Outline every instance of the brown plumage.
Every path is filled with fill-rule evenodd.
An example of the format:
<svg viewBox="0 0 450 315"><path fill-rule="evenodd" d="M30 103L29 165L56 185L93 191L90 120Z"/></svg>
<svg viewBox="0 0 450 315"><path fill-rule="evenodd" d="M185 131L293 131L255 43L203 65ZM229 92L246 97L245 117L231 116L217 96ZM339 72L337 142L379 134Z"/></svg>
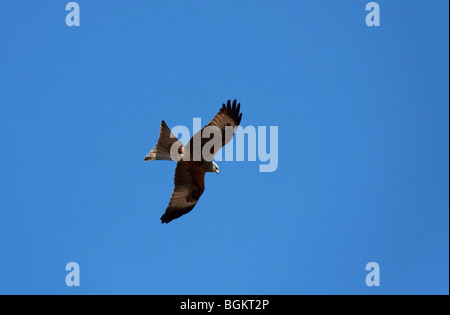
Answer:
<svg viewBox="0 0 450 315"><path fill-rule="evenodd" d="M156 145L144 159L144 161L155 160L170 160L178 162L175 172L174 185L174 189L168 206L161 218L161 223L167 223L187 213L192 210L205 190L204 178L206 172L214 172L218 173L218 166L212 161L212 157L225 145L231 140L236 130L240 123L242 116L240 112L240 103L236 105L236 99L232 102L228 100L226 106L225 103L217 114L202 130L195 134L185 146L176 138L167 126L164 121L161 122L160 133L158 141ZM212 134L205 138L202 138L202 134L208 134L209 131L220 132L222 137L218 141L217 145L211 147L210 154L206 158L199 155L195 156L195 144L198 143L201 149L211 140L214 138Z"/></svg>

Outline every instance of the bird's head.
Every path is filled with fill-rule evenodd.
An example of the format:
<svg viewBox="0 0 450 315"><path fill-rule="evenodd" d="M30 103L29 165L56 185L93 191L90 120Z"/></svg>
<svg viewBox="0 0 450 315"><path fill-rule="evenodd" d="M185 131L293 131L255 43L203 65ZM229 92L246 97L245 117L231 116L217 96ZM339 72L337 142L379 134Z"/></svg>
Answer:
<svg viewBox="0 0 450 315"><path fill-rule="evenodd" d="M219 171L219 168L217 164L213 161L212 160L213 167L213 171L217 173L218 175Z"/></svg>

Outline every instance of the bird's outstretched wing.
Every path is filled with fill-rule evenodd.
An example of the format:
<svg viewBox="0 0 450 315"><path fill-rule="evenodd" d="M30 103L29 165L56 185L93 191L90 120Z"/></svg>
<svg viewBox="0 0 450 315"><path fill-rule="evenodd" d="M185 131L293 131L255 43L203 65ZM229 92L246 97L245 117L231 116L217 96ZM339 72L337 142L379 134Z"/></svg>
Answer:
<svg viewBox="0 0 450 315"><path fill-rule="evenodd" d="M240 113L240 103L236 104L236 99L232 103L228 99L226 106L224 103L222 107L212 120L201 130L194 135L186 145L187 153L184 157L192 161L211 161L216 153L232 139L235 132L240 123L242 117L242 113ZM198 146L198 148L194 148L194 146Z"/></svg>
<svg viewBox="0 0 450 315"><path fill-rule="evenodd" d="M222 107L216 115L202 130L203 131L208 127L217 127L220 131L222 135L222 141L221 146L219 149L224 146L229 142L230 142L236 130L240 123L242 117L242 113L240 113L240 103L236 104L237 102L235 99L232 103L232 105L230 100L228 100L227 105L223 104ZM211 137L202 138L202 144L203 144L209 141ZM228 126L232 132L228 133L225 131Z"/></svg>
<svg viewBox="0 0 450 315"><path fill-rule="evenodd" d="M194 169L183 163L178 162L175 172L174 182L175 186L168 206L161 218L161 223L167 223L187 213L193 209L205 189L204 182L205 173Z"/></svg>

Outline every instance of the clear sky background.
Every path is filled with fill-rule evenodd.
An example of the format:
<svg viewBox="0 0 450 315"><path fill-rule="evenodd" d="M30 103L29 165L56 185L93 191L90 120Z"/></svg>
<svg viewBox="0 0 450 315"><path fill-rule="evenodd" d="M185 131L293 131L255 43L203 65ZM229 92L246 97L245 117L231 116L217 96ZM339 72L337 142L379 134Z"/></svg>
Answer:
<svg viewBox="0 0 450 315"><path fill-rule="evenodd" d="M381 26L369 28L365 23L367 1L160 1L78 1L81 9L81 27L68 27L65 23L67 1L2 1L0 13L0 293L117 294L406 294L449 293L449 1L378 1L381 9ZM206 174L206 191L192 212L164 226L159 220L172 194L175 162L143 162L143 158L157 141L160 121L164 119L170 127L181 125L192 126L192 118L201 117L204 124L215 115L224 101L237 98L241 103L242 126L279 126L279 168L274 173L259 173L259 162L219 162L220 174ZM76 261L81 267L81 287L66 287L66 263ZM376 261L381 267L381 287L366 287L366 263Z"/></svg>

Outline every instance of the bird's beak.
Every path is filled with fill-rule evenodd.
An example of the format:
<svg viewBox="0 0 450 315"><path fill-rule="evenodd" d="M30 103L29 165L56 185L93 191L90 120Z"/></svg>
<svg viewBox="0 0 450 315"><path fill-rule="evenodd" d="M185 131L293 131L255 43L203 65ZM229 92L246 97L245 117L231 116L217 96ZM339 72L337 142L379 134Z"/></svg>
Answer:
<svg viewBox="0 0 450 315"><path fill-rule="evenodd" d="M219 174L219 170L214 171L218 174Z"/></svg>

